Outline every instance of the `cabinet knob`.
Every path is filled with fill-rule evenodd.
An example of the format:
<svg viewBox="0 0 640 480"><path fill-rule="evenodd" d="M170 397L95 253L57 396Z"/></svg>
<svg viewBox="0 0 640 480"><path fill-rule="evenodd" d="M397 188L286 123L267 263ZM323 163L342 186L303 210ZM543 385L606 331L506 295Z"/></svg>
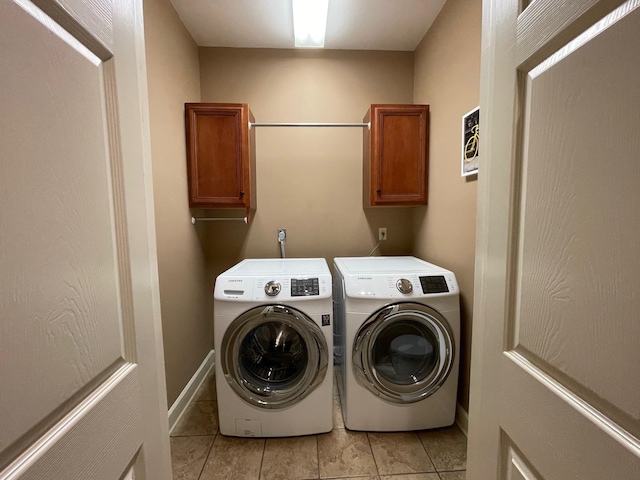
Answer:
<svg viewBox="0 0 640 480"><path fill-rule="evenodd" d="M240 191L239 194L240 196L244 196L245 192L244 191Z"/></svg>
<svg viewBox="0 0 640 480"><path fill-rule="evenodd" d="M381 189L377 189L376 192L379 196L381 193Z"/></svg>

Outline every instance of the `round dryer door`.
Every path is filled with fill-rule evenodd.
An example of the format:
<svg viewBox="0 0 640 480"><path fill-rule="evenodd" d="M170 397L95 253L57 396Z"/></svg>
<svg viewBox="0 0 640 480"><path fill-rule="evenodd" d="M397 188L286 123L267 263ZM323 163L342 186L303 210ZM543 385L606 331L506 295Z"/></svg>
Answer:
<svg viewBox="0 0 640 480"><path fill-rule="evenodd" d="M304 313L294 308L280 305L265 305L248 310L232 322L223 338L220 355L221 366L227 381L236 393L244 400L253 405L263 408L277 409L286 407L296 403L312 392L323 380L326 374L330 354L324 334L318 325Z"/></svg>
<svg viewBox="0 0 640 480"><path fill-rule="evenodd" d="M425 305L408 302L389 305L377 311L360 327L354 340L352 361L356 380L373 393L386 400L396 403L411 403L419 401L433 394L446 380L452 367L454 359L454 337L447 321L439 312Z"/></svg>

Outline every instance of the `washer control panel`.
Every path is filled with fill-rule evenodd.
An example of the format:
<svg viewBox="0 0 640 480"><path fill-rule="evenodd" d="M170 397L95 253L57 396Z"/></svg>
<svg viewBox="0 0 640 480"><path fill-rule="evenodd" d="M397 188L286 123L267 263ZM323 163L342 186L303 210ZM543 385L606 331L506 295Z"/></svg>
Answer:
<svg viewBox="0 0 640 480"><path fill-rule="evenodd" d="M331 285L331 275L301 276L296 277L283 276L261 277L257 277L252 280L253 287L252 292L248 290L249 298L253 301L271 301L284 302L293 300L298 301L309 301L331 297L332 292Z"/></svg>
<svg viewBox="0 0 640 480"><path fill-rule="evenodd" d="M246 259L217 277L214 290L214 299L219 300L237 302L259 302L267 304L291 302L307 302L307 308L316 308L316 301L330 299L332 295L332 278L331 273L324 258L298 258L280 259L272 258L270 259ZM412 280L415 289L419 283ZM326 311L326 306L320 307Z"/></svg>
<svg viewBox="0 0 640 480"><path fill-rule="evenodd" d="M291 297L310 296L318 296L320 292L319 278L316 277L314 278L296 279L296 278L291 279Z"/></svg>

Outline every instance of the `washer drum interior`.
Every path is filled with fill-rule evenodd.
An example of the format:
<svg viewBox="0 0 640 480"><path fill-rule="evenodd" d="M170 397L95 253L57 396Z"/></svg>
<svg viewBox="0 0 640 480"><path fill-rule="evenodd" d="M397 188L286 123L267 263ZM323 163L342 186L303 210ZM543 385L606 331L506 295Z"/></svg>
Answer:
<svg viewBox="0 0 640 480"><path fill-rule="evenodd" d="M226 331L222 341L220 359L223 372L227 381L234 391L245 401L255 406L273 409L285 408L298 402L308 395L323 381L327 371L330 354L323 332L317 324L304 313L292 307L277 305L264 305L248 310L234 320Z"/></svg>

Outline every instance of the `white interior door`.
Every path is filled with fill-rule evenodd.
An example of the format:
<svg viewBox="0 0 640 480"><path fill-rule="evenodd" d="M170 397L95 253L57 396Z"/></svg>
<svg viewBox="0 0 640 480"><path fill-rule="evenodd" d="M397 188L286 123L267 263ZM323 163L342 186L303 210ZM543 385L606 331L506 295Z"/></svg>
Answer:
<svg viewBox="0 0 640 480"><path fill-rule="evenodd" d="M481 105L483 160L479 176L479 203L468 465L467 479L640 479L640 323L637 316L640 309L640 160L640 1L572 1L538 0L530 2L491 0L484 3Z"/></svg>
<svg viewBox="0 0 640 480"><path fill-rule="evenodd" d="M58 1L0 0L0 133L0 460L0 479L170 479L170 467L158 297L147 122L141 2L128 0Z"/></svg>

